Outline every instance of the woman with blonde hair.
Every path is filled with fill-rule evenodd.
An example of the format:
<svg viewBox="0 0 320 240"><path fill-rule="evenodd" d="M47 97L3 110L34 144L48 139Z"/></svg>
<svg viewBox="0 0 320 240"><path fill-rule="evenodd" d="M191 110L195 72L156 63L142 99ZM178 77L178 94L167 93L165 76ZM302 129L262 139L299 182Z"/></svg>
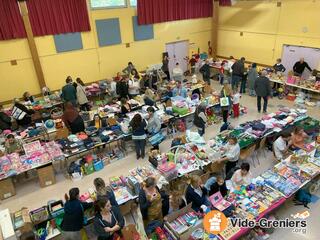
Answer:
<svg viewBox="0 0 320 240"><path fill-rule="evenodd" d="M229 110L231 106L231 98L232 92L229 84L225 83L222 88L220 95L220 99L223 98L224 98L225 102L226 103L222 105L221 102L223 101L220 101L221 109L223 120L224 123L227 123L229 114Z"/></svg>
<svg viewBox="0 0 320 240"><path fill-rule="evenodd" d="M207 190L202 183L202 181L200 177L196 175L191 176L191 181L187 188L186 193L186 198L187 204L192 203L192 209L197 212L201 211L201 208L203 205L208 207L212 206L207 196L208 191Z"/></svg>
<svg viewBox="0 0 320 240"><path fill-rule="evenodd" d="M118 204L115 197L114 193L110 187L108 186L106 186L105 181L101 178L95 178L94 181L94 185L96 190L97 196L97 198L106 196L109 199L112 206L118 206Z"/></svg>

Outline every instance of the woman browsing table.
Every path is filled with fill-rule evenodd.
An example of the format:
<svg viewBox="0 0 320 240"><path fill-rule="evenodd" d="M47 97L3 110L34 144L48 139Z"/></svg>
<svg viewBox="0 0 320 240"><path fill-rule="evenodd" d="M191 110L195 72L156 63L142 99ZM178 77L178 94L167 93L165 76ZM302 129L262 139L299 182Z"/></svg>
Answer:
<svg viewBox="0 0 320 240"><path fill-rule="evenodd" d="M120 238L121 233L121 229L124 227L125 223L124 219L121 213L119 208L116 206L112 206L109 199L105 197L100 197L95 204L95 208L96 214L94 220L94 227L97 237L98 235L97 240L107 240L118 239L119 236Z"/></svg>

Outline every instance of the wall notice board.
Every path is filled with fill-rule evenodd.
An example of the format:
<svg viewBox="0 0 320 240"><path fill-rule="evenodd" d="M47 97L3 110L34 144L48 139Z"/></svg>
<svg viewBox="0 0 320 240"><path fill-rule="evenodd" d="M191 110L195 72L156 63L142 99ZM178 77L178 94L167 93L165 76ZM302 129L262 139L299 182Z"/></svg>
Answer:
<svg viewBox="0 0 320 240"><path fill-rule="evenodd" d="M320 70L320 49L316 48L301 46L287 45L283 45L282 58L282 63L286 68L286 73L287 73L292 70L294 65L300 58L304 58L311 68L311 69L315 69ZM303 78L307 78L310 76L310 72L306 69L303 74Z"/></svg>

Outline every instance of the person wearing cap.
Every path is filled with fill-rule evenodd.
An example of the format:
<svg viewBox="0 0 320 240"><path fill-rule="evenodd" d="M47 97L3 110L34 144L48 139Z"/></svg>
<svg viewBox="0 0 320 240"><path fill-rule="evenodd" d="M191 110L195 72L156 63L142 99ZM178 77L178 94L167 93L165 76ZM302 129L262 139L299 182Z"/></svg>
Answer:
<svg viewBox="0 0 320 240"><path fill-rule="evenodd" d="M264 101L263 108L263 113L267 113L268 99L271 95L271 90L270 81L268 77L265 76L267 76L267 72L264 70L263 72L262 70L261 76L256 79L254 87L257 97L257 106L259 114L261 111L261 101L262 97Z"/></svg>

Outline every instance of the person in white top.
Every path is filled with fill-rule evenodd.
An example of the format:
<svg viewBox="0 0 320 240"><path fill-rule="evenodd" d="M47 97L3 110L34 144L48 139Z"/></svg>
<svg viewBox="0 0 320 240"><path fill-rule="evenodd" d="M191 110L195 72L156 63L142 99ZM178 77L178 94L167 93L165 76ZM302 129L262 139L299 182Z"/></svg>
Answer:
<svg viewBox="0 0 320 240"><path fill-rule="evenodd" d="M141 76L140 75L137 71L136 69L132 69L131 74L131 78L128 83L129 87L129 94L130 98L132 98L140 94L140 80Z"/></svg>
<svg viewBox="0 0 320 240"><path fill-rule="evenodd" d="M172 76L173 80L178 81L182 81L183 79L183 71L180 66L179 63L176 63L175 69L174 67L172 71Z"/></svg>
<svg viewBox="0 0 320 240"><path fill-rule="evenodd" d="M250 171L250 167L249 163L242 163L240 169L236 170L233 175L231 179L231 181L233 185L233 187L244 186L250 185L252 178Z"/></svg>
<svg viewBox="0 0 320 240"><path fill-rule="evenodd" d="M233 97L232 95L232 100L233 106L232 104L233 110L234 118L238 118L240 114L240 101L241 95L236 88L234 91Z"/></svg>
<svg viewBox="0 0 320 240"><path fill-rule="evenodd" d="M288 152L289 148L292 144L291 140L291 136L289 133L285 133L285 132L281 134L273 144L273 151L275 156L278 161L280 161L284 160L286 155Z"/></svg>
<svg viewBox="0 0 320 240"><path fill-rule="evenodd" d="M226 172L226 176L237 164L239 159L240 153L240 147L238 143L237 138L233 137L229 137L228 142L225 147L221 148L221 150L225 153L221 154L225 157L223 157L217 161L222 162L227 161L226 164L225 168Z"/></svg>

